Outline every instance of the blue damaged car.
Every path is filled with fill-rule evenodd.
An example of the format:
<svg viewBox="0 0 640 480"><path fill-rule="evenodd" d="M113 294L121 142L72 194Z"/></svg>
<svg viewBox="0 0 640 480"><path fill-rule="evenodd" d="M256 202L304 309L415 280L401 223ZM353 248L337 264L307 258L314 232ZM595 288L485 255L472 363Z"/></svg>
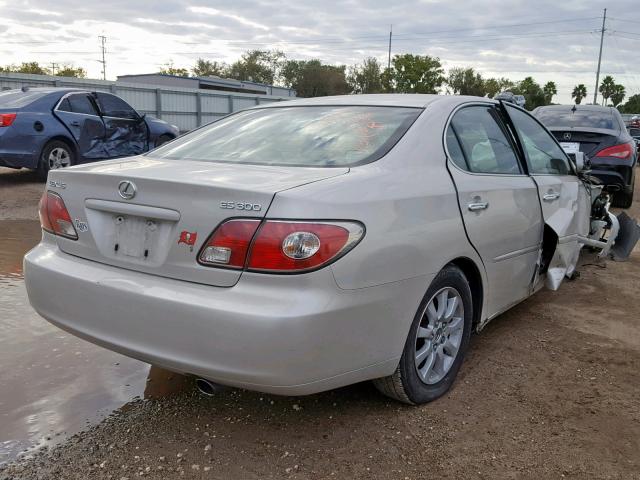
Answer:
<svg viewBox="0 0 640 480"><path fill-rule="evenodd" d="M178 128L161 120L140 114L125 101L113 94L66 88L25 88L0 92L0 166L37 170L43 180L50 170L93 161L137 155L154 148L178 136Z"/></svg>

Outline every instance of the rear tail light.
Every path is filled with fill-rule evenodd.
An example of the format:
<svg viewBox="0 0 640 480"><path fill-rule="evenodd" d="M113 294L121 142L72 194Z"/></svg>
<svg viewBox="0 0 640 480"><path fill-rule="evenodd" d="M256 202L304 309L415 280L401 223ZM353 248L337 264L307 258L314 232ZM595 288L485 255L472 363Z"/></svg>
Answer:
<svg viewBox="0 0 640 480"><path fill-rule="evenodd" d="M68 211L61 197L56 193L45 191L39 203L39 215L42 229L48 232L70 239L77 240L78 236Z"/></svg>
<svg viewBox="0 0 640 480"><path fill-rule="evenodd" d="M260 220L244 220L236 219L227 221L220 225L213 233L205 244L199 256L200 263L207 265L218 266L237 269L244 268L251 241L257 229L260 224Z"/></svg>
<svg viewBox="0 0 640 480"><path fill-rule="evenodd" d="M253 271L280 273L291 273L307 271L322 267L344 255L360 241L364 233L364 227L358 222L316 222L274 221L246 220L235 219L223 223L217 228L203 247L199 256L199 262L206 265L240 269L244 268Z"/></svg>
<svg viewBox="0 0 640 480"><path fill-rule="evenodd" d="M614 157L622 159L626 159L633 155L634 149L632 145L625 143L600 150L596 155L596 157Z"/></svg>
<svg viewBox="0 0 640 480"><path fill-rule="evenodd" d="M0 113L0 127L7 127L11 125L14 121L17 115L16 113Z"/></svg>

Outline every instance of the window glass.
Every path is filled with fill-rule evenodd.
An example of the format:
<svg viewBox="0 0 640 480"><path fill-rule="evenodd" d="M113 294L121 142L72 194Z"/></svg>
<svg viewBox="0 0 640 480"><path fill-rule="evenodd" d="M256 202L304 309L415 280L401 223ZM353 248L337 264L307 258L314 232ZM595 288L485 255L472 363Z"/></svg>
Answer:
<svg viewBox="0 0 640 480"><path fill-rule="evenodd" d="M475 173L508 174L518 174L522 172L516 154L501 124L496 110L491 106L476 106L463 108L454 115L451 124L458 138L468 166L468 170Z"/></svg>
<svg viewBox="0 0 640 480"><path fill-rule="evenodd" d="M451 160L459 167L465 170L468 170L468 167L459 143L454 131L450 124L446 133L446 139L447 147L449 154Z"/></svg>
<svg viewBox="0 0 640 480"><path fill-rule="evenodd" d="M0 108L19 108L24 107L52 92L48 91L43 92L39 91L28 90L24 92L21 90L12 90L14 89L0 92Z"/></svg>
<svg viewBox="0 0 640 480"><path fill-rule="evenodd" d="M105 116L129 119L137 119L139 114L128 104L123 100L117 96L103 93L98 93L97 96L98 101L102 114Z"/></svg>
<svg viewBox="0 0 640 480"><path fill-rule="evenodd" d="M576 127L600 128L605 129L615 129L613 116L608 108L601 108L596 109L592 108L583 109L566 106L555 106L551 107L540 107L535 112L535 116L547 127L559 127L563 128Z"/></svg>
<svg viewBox="0 0 640 480"><path fill-rule="evenodd" d="M415 108L360 106L302 106L253 109L232 115L181 137L153 151L153 157L220 162L319 167L348 166L374 161L387 153L407 130L423 110Z"/></svg>
<svg viewBox="0 0 640 480"><path fill-rule="evenodd" d="M97 115L97 112L94 107L89 97L85 94L74 94L76 95L71 95L67 98L69 102L70 110L71 112L85 114L93 115Z"/></svg>
<svg viewBox="0 0 640 480"><path fill-rule="evenodd" d="M629 131L630 135L634 136L635 137L640 136L640 128L630 128Z"/></svg>
<svg viewBox="0 0 640 480"><path fill-rule="evenodd" d="M57 108L60 112L61 111L71 112L71 106L68 98L65 98L59 105Z"/></svg>
<svg viewBox="0 0 640 480"><path fill-rule="evenodd" d="M568 160L565 153L562 149L554 140L548 132L526 113L511 106L507 105L508 112L520 138L522 144L526 155L530 173L566 175L571 172Z"/></svg>

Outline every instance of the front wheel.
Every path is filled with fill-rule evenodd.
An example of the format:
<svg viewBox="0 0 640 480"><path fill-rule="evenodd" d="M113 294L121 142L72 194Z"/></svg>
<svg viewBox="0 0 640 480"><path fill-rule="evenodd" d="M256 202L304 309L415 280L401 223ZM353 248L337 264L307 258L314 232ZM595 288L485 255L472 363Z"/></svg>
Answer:
<svg viewBox="0 0 640 480"><path fill-rule="evenodd" d="M38 166L38 175L42 180L46 180L49 171L61 168L69 167L75 163L74 153L70 147L64 142L55 140L48 143L44 148L41 155Z"/></svg>
<svg viewBox="0 0 640 480"><path fill-rule="evenodd" d="M458 267L451 265L446 267L436 276L424 297L412 324L398 367L391 376L374 380L375 386L385 395L408 404L420 404L432 401L446 393L453 383L462 363L469 344L472 326L473 312L472 296L468 282L464 274Z"/></svg>

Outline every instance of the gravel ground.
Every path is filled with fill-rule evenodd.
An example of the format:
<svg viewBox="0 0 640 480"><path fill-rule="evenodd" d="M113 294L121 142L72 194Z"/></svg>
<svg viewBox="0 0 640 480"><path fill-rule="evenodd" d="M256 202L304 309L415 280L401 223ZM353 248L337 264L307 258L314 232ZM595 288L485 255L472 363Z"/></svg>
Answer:
<svg viewBox="0 0 640 480"><path fill-rule="evenodd" d="M182 392L157 399L131 402L96 427L72 437L59 446L0 468L0 479L133 479L142 476L155 479L378 478L382 479L461 478L549 479L554 478L640 479L640 307L636 297L640 282L640 254L637 248L628 263L600 262L586 255L577 280L564 283L558 292L542 291L490 323L481 334L472 337L472 346L454 388L438 401L419 407L406 407L383 398L367 383L307 397L278 397L231 389L212 397L203 397L188 386ZM11 201L21 205L39 197L41 189L17 181ZM640 217L638 200L629 213Z"/></svg>

